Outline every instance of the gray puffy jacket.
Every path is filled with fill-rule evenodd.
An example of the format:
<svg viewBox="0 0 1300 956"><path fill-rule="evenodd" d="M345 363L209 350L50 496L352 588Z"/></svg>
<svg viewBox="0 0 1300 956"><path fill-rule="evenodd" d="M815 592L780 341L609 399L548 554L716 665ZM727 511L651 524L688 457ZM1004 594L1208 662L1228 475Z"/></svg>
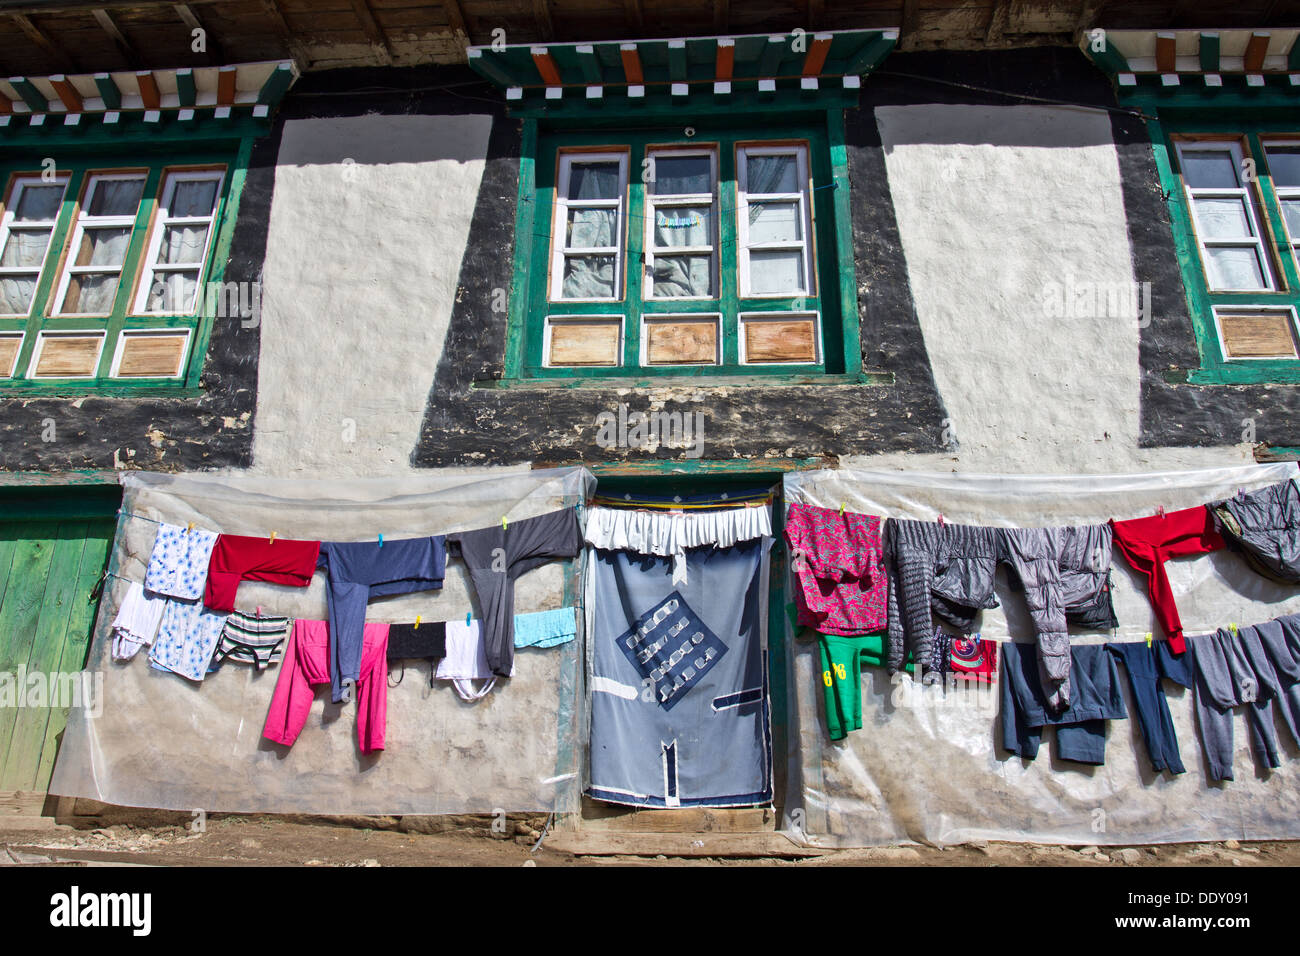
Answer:
<svg viewBox="0 0 1300 956"><path fill-rule="evenodd" d="M1217 530L1226 538L1233 549L1241 552L1249 564L1262 575L1284 584L1300 584L1300 489L1294 480L1288 480L1248 493L1240 493L1229 500L1208 505L1216 520Z"/></svg>

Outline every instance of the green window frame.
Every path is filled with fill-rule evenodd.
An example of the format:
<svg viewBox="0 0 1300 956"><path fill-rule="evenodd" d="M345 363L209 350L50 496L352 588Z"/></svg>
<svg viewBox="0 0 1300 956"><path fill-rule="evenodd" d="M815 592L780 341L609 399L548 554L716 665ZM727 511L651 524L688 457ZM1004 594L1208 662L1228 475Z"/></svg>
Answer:
<svg viewBox="0 0 1300 956"><path fill-rule="evenodd" d="M210 293L222 281L252 141L244 138L192 146L138 142L133 145L59 148L46 144L47 161L32 149L0 150L0 241L7 241L18 184L57 181L65 186L26 315L0 315L0 342L20 342L0 351L0 394L196 394L214 314L231 296ZM42 349L60 337L100 341L92 375L36 375ZM134 212L97 219L89 205L96 183L124 177L144 179ZM165 377L138 375L118 366L126 343L143 347L150 336L165 344L165 360L175 356L177 373ZM110 306L77 311L64 307L66 288L80 277L119 276ZM218 182L212 213L187 215L166 207L180 180ZM97 262L81 226L116 232L125 240L125 252ZM168 296L156 297L143 284L165 283L164 275L173 280ZM195 282L192 294L177 296L169 293L192 276ZM164 252L164 233L173 240Z"/></svg>
<svg viewBox="0 0 1300 956"><path fill-rule="evenodd" d="M1285 208L1292 209L1292 223L1296 222L1296 206L1284 207L1284 200L1300 197L1300 191L1276 184L1268 148L1300 144L1300 124L1269 109L1246 110L1162 109L1157 119L1149 119L1156 162L1168 203L1175 242L1202 366L1187 373L1187 382L1201 384L1300 383L1300 358L1264 357L1231 354L1224 335L1224 322L1268 318L1276 325L1287 321L1290 334L1300 351L1300 268L1297 264L1300 230L1288 230ZM1220 182L1187 175L1185 160L1188 153L1230 156L1237 165L1236 183ZM1239 264L1253 260L1259 262L1259 289L1240 289L1244 282L1221 271L1214 261L1220 249ZM1217 205L1217 224L1203 209Z"/></svg>
<svg viewBox="0 0 1300 956"><path fill-rule="evenodd" d="M861 360L842 108L764 117L765 123L716 115L701 121L697 132L664 115L654 124L579 125L525 118L504 384L560 379L584 386L674 377L839 383L860 380ZM761 154L785 151L797 157L802 176L802 235L787 243L772 234L752 240L749 250L790 269L803 248L803 293L790 295L742 288L740 234L755 218L740 222L746 198L738 188L745 150ZM565 224L558 221L572 203L586 216L604 216L600 206L611 207L619 218L613 296L574 298L561 294L567 258L612 257L611 240L573 251ZM620 163L620 199L571 200L559 194L566 160L597 161L603 155ZM707 280L708 295L658 296L650 263L680 249L662 245L662 229L687 225L693 238L676 243L700 268L687 288L695 291ZM712 194L664 195L653 183L654 160L673 153L710 156ZM658 364L652 337L667 324L674 335L692 327L713 330L712 360L682 352L675 364ZM616 364L553 364L550 335L564 326L567 340L596 343L616 356ZM794 329L804 344L812 329L811 360L765 360L782 352L770 345ZM796 193L761 194L751 186L752 206L788 213L801 201ZM749 342L768 343L769 352L746 354Z"/></svg>

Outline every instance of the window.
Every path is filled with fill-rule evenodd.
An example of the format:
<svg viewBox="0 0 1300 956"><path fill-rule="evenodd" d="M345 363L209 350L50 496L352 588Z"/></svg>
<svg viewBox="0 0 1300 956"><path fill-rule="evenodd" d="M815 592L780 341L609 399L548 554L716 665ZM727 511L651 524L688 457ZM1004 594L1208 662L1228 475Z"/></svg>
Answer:
<svg viewBox="0 0 1300 956"><path fill-rule="evenodd" d="M1223 129L1231 124L1222 117L1187 119L1197 114L1178 114L1178 118L1161 117L1168 139L1165 151L1157 150L1157 162L1171 196L1170 211L1203 367L1188 375L1193 383L1300 382L1300 328L1296 322L1300 303L1300 141L1286 119L1245 129Z"/></svg>
<svg viewBox="0 0 1300 956"><path fill-rule="evenodd" d="M825 110L811 117L783 116L781 122L753 128L736 119L717 120L694 135L680 127L619 131L540 129L533 150L532 180L524 179L510 321L520 330L510 338L518 350L507 356L507 377L590 379L664 376L822 376L858 371L856 296L847 203L846 155L841 151L833 161L829 141L840 114Z"/></svg>
<svg viewBox="0 0 1300 956"><path fill-rule="evenodd" d="M220 297L203 295L206 282L220 275L211 263L228 187L227 163L205 155L193 163L77 164L44 171L8 169L0 223L0 390L119 385L175 386L197 381L195 342L199 341L205 306Z"/></svg>

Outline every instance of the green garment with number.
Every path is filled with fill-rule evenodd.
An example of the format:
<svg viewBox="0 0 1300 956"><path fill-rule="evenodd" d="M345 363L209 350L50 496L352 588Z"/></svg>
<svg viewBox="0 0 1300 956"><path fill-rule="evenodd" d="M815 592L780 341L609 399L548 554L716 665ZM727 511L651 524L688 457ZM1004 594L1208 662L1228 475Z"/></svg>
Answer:
<svg viewBox="0 0 1300 956"><path fill-rule="evenodd" d="M827 727L832 740L842 739L851 731L862 728L861 670L863 665L885 667L885 634L846 636L818 634L821 666L821 679L824 691ZM914 673L914 664L909 656L905 669Z"/></svg>

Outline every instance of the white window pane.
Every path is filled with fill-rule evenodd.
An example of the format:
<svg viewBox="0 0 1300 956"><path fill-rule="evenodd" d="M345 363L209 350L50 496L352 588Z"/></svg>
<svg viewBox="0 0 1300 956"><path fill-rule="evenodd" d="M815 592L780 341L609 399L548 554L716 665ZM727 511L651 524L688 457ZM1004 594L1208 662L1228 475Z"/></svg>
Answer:
<svg viewBox="0 0 1300 956"><path fill-rule="evenodd" d="M1202 237L1207 239L1252 237L1253 233L1243 200L1233 198L1195 199L1195 206Z"/></svg>
<svg viewBox="0 0 1300 956"><path fill-rule="evenodd" d="M52 230L48 229L36 229L11 232L0 255L0 266L11 267L40 267Z"/></svg>
<svg viewBox="0 0 1300 956"><path fill-rule="evenodd" d="M614 294L614 268L615 260L613 256L574 256L565 258L562 292L563 298L612 298Z"/></svg>
<svg viewBox="0 0 1300 956"><path fill-rule="evenodd" d="M188 226L170 226L165 229L159 250L157 262L164 264L199 264L202 258L209 228L205 225L190 225Z"/></svg>
<svg viewBox="0 0 1300 956"><path fill-rule="evenodd" d="M568 210L567 243L568 248L589 248L614 246L616 237L616 210L611 208L600 208L588 209L579 208Z"/></svg>
<svg viewBox="0 0 1300 956"><path fill-rule="evenodd" d="M1258 289L1264 287L1263 276L1255 247L1211 247L1206 249L1210 263L1211 281L1215 288L1229 290Z"/></svg>
<svg viewBox="0 0 1300 956"><path fill-rule="evenodd" d="M756 155L750 152L747 156L747 192L755 194L768 193L789 193L798 192L801 188L798 178L797 156L791 155Z"/></svg>
<svg viewBox="0 0 1300 956"><path fill-rule="evenodd" d="M0 279L0 313L11 314L25 314L29 311L37 280L37 276L9 276Z"/></svg>
<svg viewBox="0 0 1300 956"><path fill-rule="evenodd" d="M110 311L116 294L119 278L117 274L103 275L82 274L70 276L61 311L65 313L79 313L104 314Z"/></svg>
<svg viewBox="0 0 1300 956"><path fill-rule="evenodd" d="M198 282L198 271L193 272L172 272L156 274L149 295L147 310L151 312L182 314L191 314L194 310L194 303Z"/></svg>
<svg viewBox="0 0 1300 956"><path fill-rule="evenodd" d="M191 217L208 216L212 214L216 200L218 184L216 180L181 180L176 183L167 214L172 217Z"/></svg>
<svg viewBox="0 0 1300 956"><path fill-rule="evenodd" d="M1300 146L1269 147L1267 151L1269 167L1275 186L1282 187L1300 187Z"/></svg>
<svg viewBox="0 0 1300 956"><path fill-rule="evenodd" d="M617 199L620 195L619 162L573 162L570 168L567 198L571 200L596 199Z"/></svg>
<svg viewBox="0 0 1300 956"><path fill-rule="evenodd" d="M137 213L144 186L144 179L123 180L98 180L93 184L88 213L92 216L133 216Z"/></svg>
<svg viewBox="0 0 1300 956"><path fill-rule="evenodd" d="M752 294L759 295L786 293L796 294L804 290L804 274L802 253L798 250L781 250L756 252L750 253L750 290Z"/></svg>
<svg viewBox="0 0 1300 956"><path fill-rule="evenodd" d="M61 183L57 185L24 185L15 212L15 219L20 222L31 221L51 220L57 217L64 187Z"/></svg>
<svg viewBox="0 0 1300 956"><path fill-rule="evenodd" d="M1185 180L1189 186L1196 188L1234 188L1239 185L1235 158L1232 151L1217 149L1215 150L1187 150L1182 153L1182 163Z"/></svg>
<svg viewBox="0 0 1300 956"><path fill-rule="evenodd" d="M655 153L654 158L654 178L650 184L650 192L658 195L710 194L713 189L710 156L675 156Z"/></svg>
<svg viewBox="0 0 1300 956"><path fill-rule="evenodd" d="M130 227L92 229L88 228L83 231L82 241L74 263L79 266L94 265L122 265L130 239L131 231Z"/></svg>
<svg viewBox="0 0 1300 956"><path fill-rule="evenodd" d="M653 291L654 297L703 297L711 295L712 255L696 255L692 256L657 256L654 261Z"/></svg>
<svg viewBox="0 0 1300 956"><path fill-rule="evenodd" d="M1287 228L1293 239L1300 240L1300 199L1283 200L1281 204Z"/></svg>
<svg viewBox="0 0 1300 956"><path fill-rule="evenodd" d="M707 206L676 206L655 209L654 243L656 247L671 248L690 246L712 246L710 223L711 208Z"/></svg>
<svg viewBox="0 0 1300 956"><path fill-rule="evenodd" d="M802 226L798 203L752 203L749 208L749 218L750 222L749 239L751 243L759 243L779 241L797 241L802 239Z"/></svg>

